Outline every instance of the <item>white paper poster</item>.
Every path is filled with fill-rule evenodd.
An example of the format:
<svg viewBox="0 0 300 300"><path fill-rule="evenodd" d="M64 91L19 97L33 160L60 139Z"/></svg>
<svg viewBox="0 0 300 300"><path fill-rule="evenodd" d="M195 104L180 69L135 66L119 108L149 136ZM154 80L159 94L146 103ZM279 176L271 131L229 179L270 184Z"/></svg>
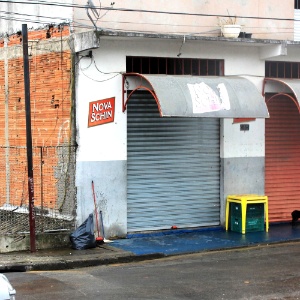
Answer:
<svg viewBox="0 0 300 300"><path fill-rule="evenodd" d="M193 84L187 84L189 89L192 100L193 106L193 113L201 113L217 111L222 110L230 110L230 103L228 93L225 84L223 83L218 84L219 95L217 95L213 89L203 82L199 83Z"/></svg>

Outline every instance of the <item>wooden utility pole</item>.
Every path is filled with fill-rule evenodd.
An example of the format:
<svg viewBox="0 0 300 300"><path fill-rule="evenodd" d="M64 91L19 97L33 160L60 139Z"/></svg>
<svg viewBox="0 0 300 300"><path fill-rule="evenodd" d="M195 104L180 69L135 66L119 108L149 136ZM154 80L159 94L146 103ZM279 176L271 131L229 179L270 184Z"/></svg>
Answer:
<svg viewBox="0 0 300 300"><path fill-rule="evenodd" d="M31 120L30 95L30 73L29 69L28 48L28 37L27 24L22 24L22 30L23 52L24 78L25 101L26 123L26 131L27 153L28 182L29 207L29 215L30 237L30 248L31 252L36 252L36 244L35 221L34 196L34 190L33 169L32 146Z"/></svg>

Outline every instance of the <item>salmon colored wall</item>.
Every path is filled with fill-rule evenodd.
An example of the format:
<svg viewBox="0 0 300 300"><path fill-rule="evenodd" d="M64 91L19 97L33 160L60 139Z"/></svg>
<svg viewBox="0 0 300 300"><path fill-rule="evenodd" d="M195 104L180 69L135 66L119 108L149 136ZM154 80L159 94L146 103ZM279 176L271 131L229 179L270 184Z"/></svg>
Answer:
<svg viewBox="0 0 300 300"><path fill-rule="evenodd" d="M103 0L101 4L102 9L98 11L101 17L96 24L98 28L117 30L138 31L146 33L185 34L211 36L220 36L220 31L218 24L219 21L217 15L224 15L241 16L236 20L239 24L244 25L243 30L253 34L253 38L293 40L293 35L294 21L284 21L283 19L294 19L294 1L290 0L276 0L272 1L262 0L208 0L204 1L196 0L175 0L171 1L161 0L152 1L138 0L133 1L123 0L116 1L112 8L119 9L146 10L155 11L174 12L194 14L199 14L198 16L178 14L165 14L140 12L136 12L117 10L113 11L105 10L105 7L111 7L111 1ZM75 21L87 24L90 28L94 26L87 16L85 10L81 9L75 9ZM76 31L86 31L87 28L74 26ZM78 0L77 3L83 4L87 1ZM274 20L261 20L258 18L270 18ZM277 22L274 18L281 18ZM212 16L201 16L201 14L206 15Z"/></svg>

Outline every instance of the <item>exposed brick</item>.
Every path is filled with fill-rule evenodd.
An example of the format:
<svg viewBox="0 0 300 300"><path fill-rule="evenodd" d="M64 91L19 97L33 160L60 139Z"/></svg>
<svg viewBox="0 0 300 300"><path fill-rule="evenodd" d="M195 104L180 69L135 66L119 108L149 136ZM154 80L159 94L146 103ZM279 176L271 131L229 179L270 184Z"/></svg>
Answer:
<svg viewBox="0 0 300 300"><path fill-rule="evenodd" d="M71 51L53 52L35 56L30 56L30 75L32 141L34 147L68 145L70 138L70 113L72 100L70 83L72 74L71 63ZM23 61L21 57L8 60L8 84L9 88L8 111L5 111L5 87L4 62L0 60L0 71L0 147L6 146L5 133L5 115L8 113L9 146L17 149L9 149L9 158L10 172L9 176L10 188L10 204L19 205L25 198L25 205L28 201L27 190L27 158L24 149L17 154L18 148L26 147L26 129L24 84ZM44 207L53 208L57 207L57 193L55 169L58 163L58 157L54 156L43 165L43 198L41 194L41 175L40 171L41 163L39 153L34 153L34 162L35 204L40 207L42 198ZM6 180L0 180L0 207L6 202ZM29 39L46 39L46 30L40 30L35 32L29 32ZM69 28L65 26L62 32L55 28L51 32L51 37L59 37L69 35ZM9 47L21 44L20 36L14 35L9 37ZM5 172L6 168L4 158L0 165L0 171ZM4 42L0 40L0 49ZM38 148L33 150L38 151Z"/></svg>
<svg viewBox="0 0 300 300"><path fill-rule="evenodd" d="M65 25L65 26L59 28L57 27L53 27L55 28L49 30L50 34L52 38L59 38L67 36L71 35L70 34L69 26ZM48 39L47 36L47 29L43 29L45 30L30 31L29 29L28 34L28 40L44 40ZM22 43L22 35L14 34L10 36L9 35L9 39L8 46L10 46L17 45ZM4 47L4 40L0 38L0 48Z"/></svg>

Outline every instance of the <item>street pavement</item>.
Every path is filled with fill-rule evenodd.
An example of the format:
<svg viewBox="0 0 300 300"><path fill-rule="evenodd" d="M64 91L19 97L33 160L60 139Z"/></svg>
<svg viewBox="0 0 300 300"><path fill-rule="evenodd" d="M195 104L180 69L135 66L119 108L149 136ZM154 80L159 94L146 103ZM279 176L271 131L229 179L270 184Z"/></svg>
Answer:
<svg viewBox="0 0 300 300"><path fill-rule="evenodd" d="M300 299L300 271L298 267L300 254L299 250L300 242L286 242L281 244L264 245L217 251L209 251L184 255L171 255L163 258L129 263L123 263L63 270L24 272L10 272L6 274L12 285L16 290L16 299L29 300L41 299L46 300L75 300L79 299L132 300L143 299L154 300L163 299L182 300L186 299L217 300L295 300Z"/></svg>

